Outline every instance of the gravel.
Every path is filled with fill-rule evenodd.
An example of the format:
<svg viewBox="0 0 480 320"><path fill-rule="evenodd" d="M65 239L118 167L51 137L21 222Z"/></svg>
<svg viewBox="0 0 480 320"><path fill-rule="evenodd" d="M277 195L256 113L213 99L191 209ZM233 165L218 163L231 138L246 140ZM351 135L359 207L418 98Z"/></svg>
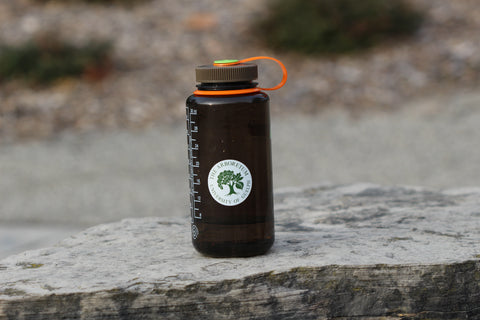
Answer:
<svg viewBox="0 0 480 320"><path fill-rule="evenodd" d="M76 44L84 43L91 39L105 39L113 41L115 67L113 73L101 82L65 79L49 87L29 87L18 81L2 83L0 89L0 142L17 141L24 138L45 138L67 130L81 132L122 128L143 128L158 124L176 122L184 119L184 101L194 88L194 66L220 58L272 55L284 61L291 76L285 87L276 94L275 114L303 113L310 114L329 108L343 107L356 114L368 109L393 110L401 107L405 100L448 88L476 88L480 82L480 39L478 32L480 25L480 8L476 0L411 0L414 4L424 9L428 15L427 21L415 37L386 44L361 54L337 57L306 57L293 54L273 52L261 46L251 34L248 25L265 12L266 0L232 0L226 5L213 0L181 1L154 0L142 2L134 7L90 5L82 3L64 3L52 1L40 5L33 0L2 0L0 4L0 43L16 44L41 34L53 33ZM281 73L272 63L261 63L262 75L259 82L264 86L274 85Z"/></svg>

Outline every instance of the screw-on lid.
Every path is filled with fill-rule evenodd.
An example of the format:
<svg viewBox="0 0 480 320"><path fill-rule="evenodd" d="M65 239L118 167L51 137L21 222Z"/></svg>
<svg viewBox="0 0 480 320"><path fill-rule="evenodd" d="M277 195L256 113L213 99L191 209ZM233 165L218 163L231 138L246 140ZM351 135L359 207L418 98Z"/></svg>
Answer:
<svg viewBox="0 0 480 320"><path fill-rule="evenodd" d="M227 66L220 66L208 65L198 66L196 69L196 81L203 83L235 82L246 81L250 81L254 80L258 78L258 69L256 64L244 63Z"/></svg>

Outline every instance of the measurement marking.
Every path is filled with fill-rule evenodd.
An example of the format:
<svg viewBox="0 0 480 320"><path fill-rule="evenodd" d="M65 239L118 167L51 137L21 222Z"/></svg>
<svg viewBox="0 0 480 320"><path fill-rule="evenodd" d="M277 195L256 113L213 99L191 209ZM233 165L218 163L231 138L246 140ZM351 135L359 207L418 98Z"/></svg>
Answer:
<svg viewBox="0 0 480 320"><path fill-rule="evenodd" d="M190 205L192 220L193 223L195 219L202 219L202 215L199 211L198 204L202 203L201 202L201 196L197 194L200 193L199 192L197 187L201 184L197 169L200 167L200 162L197 160L198 158L199 145L194 135L199 132L199 128L196 124L196 121L192 118L198 114L197 109L187 108L187 132L189 163L189 170L190 178L189 176L190 192Z"/></svg>

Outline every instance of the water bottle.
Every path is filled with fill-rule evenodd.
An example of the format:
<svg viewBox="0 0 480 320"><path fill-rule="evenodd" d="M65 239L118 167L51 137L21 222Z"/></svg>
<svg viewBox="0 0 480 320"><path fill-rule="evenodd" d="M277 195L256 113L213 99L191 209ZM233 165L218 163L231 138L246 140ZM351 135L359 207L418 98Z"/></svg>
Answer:
<svg viewBox="0 0 480 320"><path fill-rule="evenodd" d="M192 242L196 250L205 255L215 257L247 257L266 253L274 243L274 226L269 101L268 95L262 91L278 89L285 84L287 77L286 69L280 61L270 57L253 57L241 60L219 60L210 65L203 65L196 68L197 89L186 102L190 193ZM283 80L273 88L257 88L258 66L250 61L265 59L277 61L283 72Z"/></svg>

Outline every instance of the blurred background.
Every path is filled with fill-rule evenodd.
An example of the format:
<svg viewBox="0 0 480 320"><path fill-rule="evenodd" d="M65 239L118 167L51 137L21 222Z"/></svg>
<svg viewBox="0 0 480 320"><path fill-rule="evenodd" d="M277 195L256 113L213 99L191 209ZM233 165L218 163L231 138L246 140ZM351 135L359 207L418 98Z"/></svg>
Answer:
<svg viewBox="0 0 480 320"><path fill-rule="evenodd" d="M415 185L433 188L480 187L480 7L477 0L232 0L227 3L211 0L1 0L0 5L0 257L52 244L87 227L131 217L159 216L188 218L188 187L185 119L185 100L195 88L194 67L220 59L268 55L280 59L290 72L286 87L271 93L274 184L276 189L327 183L339 184L365 182L389 185ZM279 83L281 72L274 63L260 61L260 85L266 87Z"/></svg>

